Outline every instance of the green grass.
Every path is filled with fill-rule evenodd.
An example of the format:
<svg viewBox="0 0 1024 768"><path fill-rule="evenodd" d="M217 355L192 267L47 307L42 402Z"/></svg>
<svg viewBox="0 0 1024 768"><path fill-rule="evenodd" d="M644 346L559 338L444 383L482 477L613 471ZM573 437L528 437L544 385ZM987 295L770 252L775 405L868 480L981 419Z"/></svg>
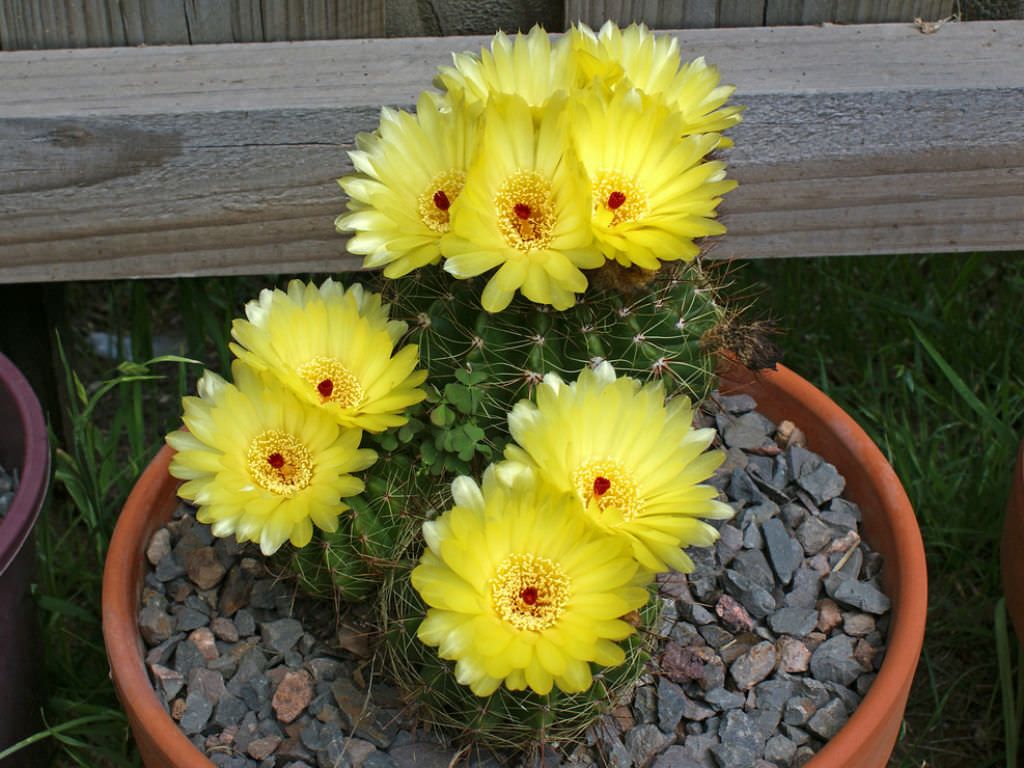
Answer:
<svg viewBox="0 0 1024 768"><path fill-rule="evenodd" d="M925 647L893 765L902 768L1007 767L1005 742L1019 731L1020 691L1004 705L999 682L1008 692L1020 669L1012 633L998 646L992 618L1000 594L998 543L1016 443L1024 434L1024 354L1020 354L1024 296L1024 258L1007 255L940 255L773 261L747 264L734 275L741 289L762 288L761 303L784 330L779 339L785 362L823 389L860 422L892 462L917 511L926 543L931 594ZM40 537L39 604L47 639L49 732L41 737L58 747L59 765L130 765L137 759L108 679L99 624L101 560L120 506L135 476L177 418L179 393L190 388L197 372L175 362L121 369L89 352L84 331L102 329L131 339L134 360L150 359L163 336L185 340L172 352L201 359L216 369L225 369L228 322L269 279L244 279L74 285L68 289L69 310L80 332L66 340L72 369L78 371L85 396L72 402L75 441L62 447L57 484ZM154 374L164 375L163 382L121 381L91 408L92 419L81 418L105 380Z"/></svg>

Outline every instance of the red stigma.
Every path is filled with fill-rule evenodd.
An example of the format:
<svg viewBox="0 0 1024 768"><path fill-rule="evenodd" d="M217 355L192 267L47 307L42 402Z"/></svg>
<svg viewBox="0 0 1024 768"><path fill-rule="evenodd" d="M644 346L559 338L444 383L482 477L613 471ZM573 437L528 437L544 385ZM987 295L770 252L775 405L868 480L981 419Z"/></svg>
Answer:
<svg viewBox="0 0 1024 768"><path fill-rule="evenodd" d="M449 198L443 190L437 190L433 196L433 202L438 209L442 211L447 211L451 204Z"/></svg>
<svg viewBox="0 0 1024 768"><path fill-rule="evenodd" d="M324 379L317 385L317 389L321 396L326 399L330 398L333 392L334 385L332 379Z"/></svg>
<svg viewBox="0 0 1024 768"><path fill-rule="evenodd" d="M527 220L531 215L532 211L529 205L522 203L517 203L513 209L516 216L520 219Z"/></svg>
<svg viewBox="0 0 1024 768"><path fill-rule="evenodd" d="M275 469L279 469L283 467L285 463L284 457L280 453L276 452L271 454L266 458L271 467Z"/></svg>
<svg viewBox="0 0 1024 768"><path fill-rule="evenodd" d="M604 495L611 487L611 481L603 476L599 476L595 478L593 485L593 491L595 496L600 497Z"/></svg>
<svg viewBox="0 0 1024 768"><path fill-rule="evenodd" d="M521 590L520 597L523 603L529 606L535 605L538 600L538 593L536 587L528 587Z"/></svg>
<svg viewBox="0 0 1024 768"><path fill-rule="evenodd" d="M607 203L607 207L612 210L618 209L620 207L626 202L626 195L619 191L613 191L609 196Z"/></svg>

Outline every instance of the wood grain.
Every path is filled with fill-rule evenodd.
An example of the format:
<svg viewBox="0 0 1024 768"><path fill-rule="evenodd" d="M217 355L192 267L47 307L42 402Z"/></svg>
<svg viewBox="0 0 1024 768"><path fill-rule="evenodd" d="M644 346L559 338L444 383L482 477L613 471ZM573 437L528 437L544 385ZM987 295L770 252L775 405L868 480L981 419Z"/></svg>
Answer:
<svg viewBox="0 0 1024 768"><path fill-rule="evenodd" d="M43 49L137 45L197 44L324 39L383 36L385 32L385 0L175 0L0 0L0 50ZM395 2L415 2L411 0L391 0Z"/></svg>
<svg viewBox="0 0 1024 768"><path fill-rule="evenodd" d="M909 22L917 18L932 21L951 15L955 0L684 0L565 0L567 21L581 20L591 26L598 26L608 19L624 25L633 21L642 22L654 28L733 26L791 25L830 23L850 23Z"/></svg>
<svg viewBox="0 0 1024 768"><path fill-rule="evenodd" d="M332 223L345 204L334 180L349 169L346 153L358 131L374 128L381 105L409 106L453 50L480 49L483 37L7 52L0 56L0 282L182 275L333 271L355 267ZM676 33L689 55L706 54L738 88L735 100L748 106L727 159L740 184L720 209L730 231L710 248L714 257L758 257L1021 249L1024 242L1024 48L1024 21L946 24L936 34L924 35L911 25L843 26L694 30Z"/></svg>

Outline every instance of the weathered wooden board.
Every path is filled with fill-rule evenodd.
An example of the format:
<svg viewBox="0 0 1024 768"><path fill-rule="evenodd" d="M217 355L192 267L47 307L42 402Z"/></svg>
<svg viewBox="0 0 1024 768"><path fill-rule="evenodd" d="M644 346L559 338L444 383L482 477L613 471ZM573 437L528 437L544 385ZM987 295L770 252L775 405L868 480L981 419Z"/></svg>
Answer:
<svg viewBox="0 0 1024 768"><path fill-rule="evenodd" d="M932 21L949 16L954 8L954 0L565 0L567 22L580 20L592 26L599 25L608 18L624 25L636 20L654 28L817 24L830 22L845 23L911 22L916 18Z"/></svg>
<svg viewBox="0 0 1024 768"><path fill-rule="evenodd" d="M345 202L333 179L350 169L345 153L357 131L373 129L381 104L409 106L452 49L479 49L482 37L106 49L0 53L0 275L2 282L149 276L342 270L356 266L332 224ZM843 26L696 30L676 33L689 55L706 54L738 88L735 100L749 106L727 157L740 186L721 207L730 234L714 243L713 256L738 257L1022 249L1024 236L1024 21L945 24L936 34L924 35L911 25Z"/></svg>
<svg viewBox="0 0 1024 768"><path fill-rule="evenodd" d="M139 45L186 44L376 37L385 35L385 0L213 0L19 0L0 0L0 50Z"/></svg>

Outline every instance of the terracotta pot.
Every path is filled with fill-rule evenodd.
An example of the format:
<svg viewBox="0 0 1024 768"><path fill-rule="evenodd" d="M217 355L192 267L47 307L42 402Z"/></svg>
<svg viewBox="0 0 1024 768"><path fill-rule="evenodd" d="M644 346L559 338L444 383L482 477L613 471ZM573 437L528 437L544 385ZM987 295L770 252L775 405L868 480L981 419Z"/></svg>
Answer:
<svg viewBox="0 0 1024 768"><path fill-rule="evenodd" d="M1004 528L1001 546L1001 569L1007 610L1018 638L1024 640L1024 442L1022 442L1014 470L1004 524Z"/></svg>
<svg viewBox="0 0 1024 768"><path fill-rule="evenodd" d="M899 733L903 714L923 644L927 607L927 572L923 545L916 517L900 482L888 462L862 429L824 393L782 365L777 372L754 373L729 363L720 371L723 391L734 394L748 393L758 401L758 409L774 421L790 420L806 433L808 446L834 464L847 481L844 495L859 505L863 514L862 533L872 547L883 555L882 583L893 604L885 658L873 685L845 726L806 764L807 768L883 768L887 763Z"/></svg>
<svg viewBox="0 0 1024 768"><path fill-rule="evenodd" d="M40 404L27 380L8 358L0 354L0 461L6 469L18 468L20 483L6 516L0 519L0 692L0 750L7 747L42 727L39 716L39 681L40 661L37 620L30 592L35 556L32 532L46 496L50 471L50 454L46 428ZM22 751L2 763L3 767L37 765L38 752Z"/></svg>
<svg viewBox="0 0 1024 768"><path fill-rule="evenodd" d="M792 419L807 434L809 445L833 463L847 478L847 495L862 507L864 535L885 558L882 578L893 604L888 649L875 683L845 727L807 765L811 768L883 768L893 748L923 641L927 594L924 552L914 513L894 472L864 432L826 396L798 376L785 369L755 376L741 367L727 366L723 373L723 388L732 393L746 392L757 398L760 410L773 419ZM137 622L145 546L154 532L169 519L177 503L174 494L177 482L167 474L171 451L165 447L144 472L124 508L109 549L103 583L103 629L115 687L126 710L143 759L149 768L168 766L208 767L213 764L198 752L163 709L147 677Z"/></svg>

